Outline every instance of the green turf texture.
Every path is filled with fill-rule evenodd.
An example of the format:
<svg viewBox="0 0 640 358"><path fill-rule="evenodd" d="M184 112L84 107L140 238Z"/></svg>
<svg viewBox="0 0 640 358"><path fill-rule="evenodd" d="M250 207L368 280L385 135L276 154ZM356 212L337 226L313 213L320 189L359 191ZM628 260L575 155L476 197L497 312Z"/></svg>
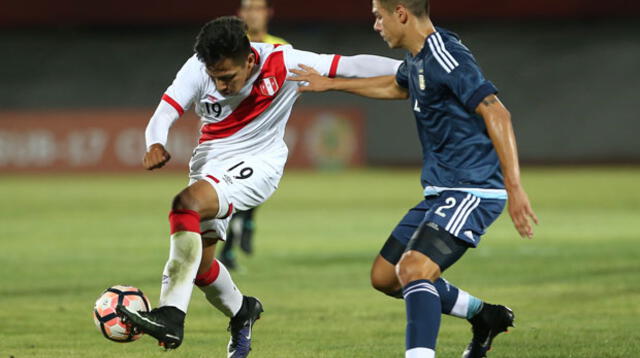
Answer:
<svg viewBox="0 0 640 358"><path fill-rule="evenodd" d="M168 213L171 199L186 183L185 176L152 172L138 175L30 176L0 176L0 357L169 357L150 336L129 344L110 343L96 330L91 316L93 303L102 290L117 283L139 286L154 303L158 301L161 272L168 253ZM640 190L640 168L544 169L534 168L523 171L524 182L541 222L532 241L518 238L506 212L490 229L478 249L469 251L444 277L480 298L510 306L517 314L515 330L498 338L489 357L548 358L640 358ZM240 257L242 271L233 275L242 292L262 298L266 311L255 327L253 357L279 358L284 357L404 357L404 303L375 292L369 285L370 263L396 223L421 198L417 170L370 170L324 173L287 171L276 194L257 213L257 233L254 258ZM225 357L227 319L210 307L199 290L195 290L187 318L185 342L171 357ZM465 320L444 317L438 342L438 357L459 357L470 337L469 325Z"/></svg>

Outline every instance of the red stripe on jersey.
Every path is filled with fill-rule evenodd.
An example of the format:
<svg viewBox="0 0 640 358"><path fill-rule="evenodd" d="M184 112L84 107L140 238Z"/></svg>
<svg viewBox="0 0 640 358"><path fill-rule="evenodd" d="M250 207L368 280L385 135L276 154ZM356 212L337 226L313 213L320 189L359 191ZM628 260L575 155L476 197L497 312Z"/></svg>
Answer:
<svg viewBox="0 0 640 358"><path fill-rule="evenodd" d="M232 113L220 122L207 124L202 127L199 143L215 139L226 138L234 134L243 128L260 115L269 107L286 80L287 72L282 51L272 53L266 60L261 70L261 73L253 84L252 89L248 97L244 99ZM266 84L268 84L268 92L264 89ZM272 87L274 81L278 88Z"/></svg>
<svg viewBox="0 0 640 358"><path fill-rule="evenodd" d="M339 62L341 55L334 55L334 57L331 64L328 76L330 78L334 78L336 75Z"/></svg>
<svg viewBox="0 0 640 358"><path fill-rule="evenodd" d="M172 106L179 114L181 117L184 113L184 110L179 103L169 96L170 95L165 94L162 96L162 100L163 100Z"/></svg>

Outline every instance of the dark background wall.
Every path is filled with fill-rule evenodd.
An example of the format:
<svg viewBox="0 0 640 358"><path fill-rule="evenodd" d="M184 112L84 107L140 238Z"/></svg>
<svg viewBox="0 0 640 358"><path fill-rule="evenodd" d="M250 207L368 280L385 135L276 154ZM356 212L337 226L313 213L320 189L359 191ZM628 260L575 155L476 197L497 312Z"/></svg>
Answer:
<svg viewBox="0 0 640 358"><path fill-rule="evenodd" d="M501 90L500 96L512 112L523 160L538 163L591 162L640 162L640 120L636 106L640 101L640 7L637 2L613 1L606 3L591 1L537 2L492 0L480 5L473 1L433 2L434 21L458 33L475 54L485 73ZM143 107L153 108L185 59L190 56L194 37L203 19L233 12L237 2L201 1L199 6L165 2L153 7L143 1L130 4L118 1L101 4L102 8L91 10L81 2L58 2L55 10L47 1L0 3L0 109L17 109ZM272 27L272 33L285 37L298 48L319 52L348 54L371 53L402 59L403 51L388 49L371 28L370 2L323 1L324 11L316 9L320 2L287 7L291 1L275 1L277 14ZM304 95L300 105L363 106L367 115L367 158L371 164L404 164L418 161L420 153L409 103L389 101L373 101L345 94ZM43 10L26 12L25 4ZM212 9L210 17L202 9Z"/></svg>

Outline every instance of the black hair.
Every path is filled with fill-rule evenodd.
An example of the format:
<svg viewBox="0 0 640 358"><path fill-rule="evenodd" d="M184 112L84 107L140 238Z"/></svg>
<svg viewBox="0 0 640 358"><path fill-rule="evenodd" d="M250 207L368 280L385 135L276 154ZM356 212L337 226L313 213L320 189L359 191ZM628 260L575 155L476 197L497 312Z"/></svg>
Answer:
<svg viewBox="0 0 640 358"><path fill-rule="evenodd" d="M223 16L210 21L203 26L196 38L194 49L199 60L203 62L206 66L211 66L227 58L231 58L237 63L243 63L247 58L250 53L251 49L249 40L247 36L247 26L244 21L237 17L233 16Z"/></svg>
<svg viewBox="0 0 640 358"><path fill-rule="evenodd" d="M388 11L393 11L395 7L399 4L403 5L414 15L418 17L429 16L430 14L430 0L379 0L380 4Z"/></svg>

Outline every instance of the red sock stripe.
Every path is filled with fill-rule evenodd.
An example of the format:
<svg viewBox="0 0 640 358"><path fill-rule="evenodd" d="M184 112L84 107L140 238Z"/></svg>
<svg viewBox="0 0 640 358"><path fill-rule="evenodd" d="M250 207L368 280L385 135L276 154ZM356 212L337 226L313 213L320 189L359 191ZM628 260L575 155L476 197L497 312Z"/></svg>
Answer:
<svg viewBox="0 0 640 358"><path fill-rule="evenodd" d="M170 224L171 234L182 231L187 231L191 232L200 233L200 215L196 211L190 210L172 210L169 215L169 220Z"/></svg>
<svg viewBox="0 0 640 358"><path fill-rule="evenodd" d="M220 266L217 260L214 259L213 263L208 271L202 274L196 276L194 283L198 286L207 286L213 283L218 278L220 271Z"/></svg>

